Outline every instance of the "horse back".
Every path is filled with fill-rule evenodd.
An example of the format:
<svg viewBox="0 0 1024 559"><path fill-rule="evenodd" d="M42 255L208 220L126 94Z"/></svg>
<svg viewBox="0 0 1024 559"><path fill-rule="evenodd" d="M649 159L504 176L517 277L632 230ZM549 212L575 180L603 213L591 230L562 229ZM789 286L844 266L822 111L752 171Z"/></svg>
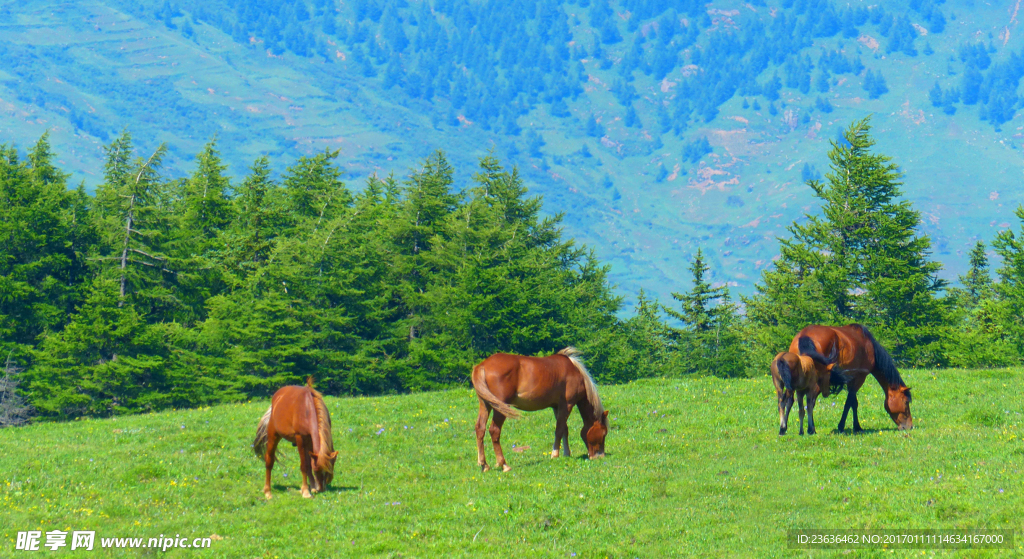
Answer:
<svg viewBox="0 0 1024 559"><path fill-rule="evenodd" d="M571 372L576 370L570 359L562 355L555 355L544 357L536 357L499 353L490 356L479 365L485 377L488 387L497 398L525 410L540 409L556 404L566 396L567 385L572 377Z"/></svg>
<svg viewBox="0 0 1024 559"><path fill-rule="evenodd" d="M780 390L786 390L780 369L780 361L786 364L790 378L790 385L795 392L799 392L809 390L813 384L818 383L818 375L813 361L809 358L790 352L780 352L773 358L770 369L776 388Z"/></svg>
<svg viewBox="0 0 1024 559"><path fill-rule="evenodd" d="M313 391L305 386L285 386L278 390L272 398L271 413L271 420L275 432L287 439L291 440L296 436L313 436L319 434Z"/></svg>
<svg viewBox="0 0 1024 559"><path fill-rule="evenodd" d="M838 348L838 359L834 365L838 370L860 371L869 371L873 369L874 363L874 354L873 345L864 333L864 328L858 324L849 324L841 327L835 327L819 325L810 325L804 328L794 336L790 346L790 352L799 354L799 338L808 337L813 341L818 351L826 355L834 345Z"/></svg>

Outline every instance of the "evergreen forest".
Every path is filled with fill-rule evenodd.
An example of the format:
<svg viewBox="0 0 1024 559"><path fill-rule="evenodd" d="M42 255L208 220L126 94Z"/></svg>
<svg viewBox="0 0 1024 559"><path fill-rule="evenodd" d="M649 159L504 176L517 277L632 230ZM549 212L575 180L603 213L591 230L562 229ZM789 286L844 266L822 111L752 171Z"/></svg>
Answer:
<svg viewBox="0 0 1024 559"><path fill-rule="evenodd" d="M779 254L749 297L736 297L709 276L709 263L699 246L689 267L690 282L673 287L672 299L660 301L640 291L631 310L593 251L563 234L561 213L549 213L518 172L491 156L480 159L468 182L460 183L444 151L436 151L406 176L372 177L357 188L342 182L337 153L329 150L291 162L284 174L273 173L267 157L255 160L243 178L227 176L216 139L205 146L184 178L169 178L163 162L165 147L143 153L125 131L107 146L102 182L93 193L70 187L45 134L26 153L6 144L0 150L0 343L6 361L0 403L7 422L113 415L268 397L277 387L313 376L324 393L360 395L420 391L467 384L472 365L493 352L546 355L571 344L580 348L599 383L621 383L645 377L764 375L770 358L805 324L858 322L870 327L902 367L989 367L1021 364L1024 330L1018 310L1024 303L1024 207L1016 212L1021 222L974 247L969 272L953 283L941 280L929 237L921 232L921 216L901 194L902 174L893 158L875 149L869 119L852 123L830 148L828 172L808 178L803 193L813 209L779 238Z"/></svg>

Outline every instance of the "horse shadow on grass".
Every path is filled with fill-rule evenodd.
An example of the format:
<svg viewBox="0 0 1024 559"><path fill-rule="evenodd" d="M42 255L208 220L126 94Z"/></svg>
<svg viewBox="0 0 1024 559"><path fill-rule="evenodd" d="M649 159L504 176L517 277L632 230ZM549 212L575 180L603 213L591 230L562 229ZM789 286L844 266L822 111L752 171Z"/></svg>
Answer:
<svg viewBox="0 0 1024 559"><path fill-rule="evenodd" d="M884 432L895 431L895 428L889 429L864 429L855 432L851 429L848 428L843 431L839 431L838 429L832 429L831 434L839 435L852 436L857 436L880 433Z"/></svg>
<svg viewBox="0 0 1024 559"><path fill-rule="evenodd" d="M338 492L338 493L355 491L360 488L357 486L336 486L330 485L323 491L318 493L333 493ZM300 486L279 484L272 484L272 490L281 492L300 491Z"/></svg>

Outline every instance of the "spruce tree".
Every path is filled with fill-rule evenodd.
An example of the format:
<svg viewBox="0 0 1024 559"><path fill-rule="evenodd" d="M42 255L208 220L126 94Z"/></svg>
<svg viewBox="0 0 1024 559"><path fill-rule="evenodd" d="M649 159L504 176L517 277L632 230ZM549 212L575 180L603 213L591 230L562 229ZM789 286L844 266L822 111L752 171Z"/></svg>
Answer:
<svg viewBox="0 0 1024 559"><path fill-rule="evenodd" d="M48 137L45 133L30 150L26 159L21 161L15 148L0 145L0 220L0 347L6 355L15 345L32 346L45 332L62 329L75 306L81 303L83 282L89 275L86 259L90 246L95 240L87 209L80 206L81 199L78 193L67 190L67 175L56 168Z"/></svg>
<svg viewBox="0 0 1024 559"><path fill-rule="evenodd" d="M1024 304L1024 206L1019 206L1015 213L1021 221L1021 227L1016 235L1012 229L1001 230L993 243L994 250L1001 257L1002 262L997 272L1000 281L995 285L999 303L999 323L1007 329L1007 334L1017 350L1018 355L1024 355L1024 320L1020 311Z"/></svg>
<svg viewBox="0 0 1024 559"><path fill-rule="evenodd" d="M951 327L945 349L950 365L970 368L1014 365L1020 362L1020 355L1016 350L1011 327L1013 314L998 297L997 286L990 277L988 260L984 242L978 241L969 256L970 269L957 279L960 286L949 290L950 320Z"/></svg>
<svg viewBox="0 0 1024 559"><path fill-rule="evenodd" d="M204 146L203 150L196 156L196 169L185 183L183 201L183 225L185 230L200 238L203 246L229 224L232 218L232 207L230 201L231 192L230 179L223 174L227 167L221 162L215 139Z"/></svg>
<svg viewBox="0 0 1024 559"><path fill-rule="evenodd" d="M821 201L821 215L807 214L805 223L794 223L788 229L792 236L780 240L781 253L773 269L764 271L755 295L747 300L747 315L755 325L759 344L769 353L786 348L795 332L810 323L837 325L853 321L867 325L898 360L908 364L939 364L944 360L938 347L944 332L946 305L938 296L946 283L937 276L941 264L929 260L930 238L917 232L921 216L901 197L899 169L889 157L872 152L869 119L854 122L844 133L844 142L831 142L831 171L824 182L812 180L807 183L816 198Z"/></svg>
<svg viewBox="0 0 1024 559"><path fill-rule="evenodd" d="M705 261L703 251L699 248L689 269L693 277L693 287L686 294L672 293L672 297L682 305L679 311L665 306L666 314L682 322L682 328L671 328L671 336L674 340L678 354L678 364L686 372L702 375L714 375L728 377L741 375L744 365L743 352L739 336L736 306L731 302L727 286L712 287L706 277L709 267Z"/></svg>
<svg viewBox="0 0 1024 559"><path fill-rule="evenodd" d="M622 335L622 343L612 360L618 362L608 368L613 372L605 376L608 381L625 382L639 378L648 378L664 376L669 373L672 354L670 343L670 331L664 321L660 304L641 290L638 295L633 315L621 323L618 328Z"/></svg>
<svg viewBox="0 0 1024 559"><path fill-rule="evenodd" d="M280 189L270 176L269 160L264 156L255 161L232 202L234 219L224 234L225 254L223 262L226 281L234 287L238 287L246 277L267 262L275 246L275 241L290 221L280 203Z"/></svg>

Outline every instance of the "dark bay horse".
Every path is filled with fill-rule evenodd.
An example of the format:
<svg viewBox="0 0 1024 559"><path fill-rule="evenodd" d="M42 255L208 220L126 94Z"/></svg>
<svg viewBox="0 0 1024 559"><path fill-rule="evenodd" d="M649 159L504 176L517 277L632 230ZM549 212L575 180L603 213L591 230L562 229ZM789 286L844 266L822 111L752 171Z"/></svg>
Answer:
<svg viewBox="0 0 1024 559"><path fill-rule="evenodd" d="M857 394L868 374L874 376L881 386L885 394L884 407L900 430L911 430L913 425L910 407L912 399L910 389L902 379L890 355L875 339L868 329L858 323L840 327L812 325L803 328L793 339L788 351L813 358L820 377L830 378L832 382L845 384L848 392L838 431L844 431L848 412L853 410L853 431L857 432L862 430L859 424Z"/></svg>
<svg viewBox="0 0 1024 559"><path fill-rule="evenodd" d="M788 352L781 352L775 356L771 363L771 371L772 379L777 391L780 426L779 435L784 435L788 428L788 419L794 400L794 393L799 397L799 435L804 435L804 423L805 409L810 412L808 424L808 434L814 434L813 411L814 403L817 397L822 391L822 381L811 357L798 355ZM805 396L810 404L805 408ZM828 385L823 390L829 390Z"/></svg>
<svg viewBox="0 0 1024 559"><path fill-rule="evenodd" d="M267 499L271 498L271 473L276 456L277 443L283 437L297 447L302 478L301 491L304 498L312 497L307 479L313 478L313 493L325 490L327 485L332 481L337 452L333 450L330 416L321 394L313 388L313 378L309 376L305 386L284 386L273 395L271 405L260 420L253 446L255 454L266 462L266 474L264 492Z"/></svg>
<svg viewBox="0 0 1024 559"><path fill-rule="evenodd" d="M556 420L555 437L552 454L553 458L560 456L560 443L566 455L570 457L567 420L574 406L578 407L583 423L581 434L590 458L604 457L606 435L608 431L607 412L603 407L595 384L580 358L580 352L571 346L553 355L541 358L499 353L489 357L473 369L472 381L479 399L479 413L476 428L479 464L484 472L489 470L486 460L483 440L489 414L494 409L494 417L489 430L495 454L496 465L504 471L511 470L505 460L500 443L501 428L506 418L518 418L519 414L512 406L525 411L534 411L547 408L553 409Z"/></svg>

